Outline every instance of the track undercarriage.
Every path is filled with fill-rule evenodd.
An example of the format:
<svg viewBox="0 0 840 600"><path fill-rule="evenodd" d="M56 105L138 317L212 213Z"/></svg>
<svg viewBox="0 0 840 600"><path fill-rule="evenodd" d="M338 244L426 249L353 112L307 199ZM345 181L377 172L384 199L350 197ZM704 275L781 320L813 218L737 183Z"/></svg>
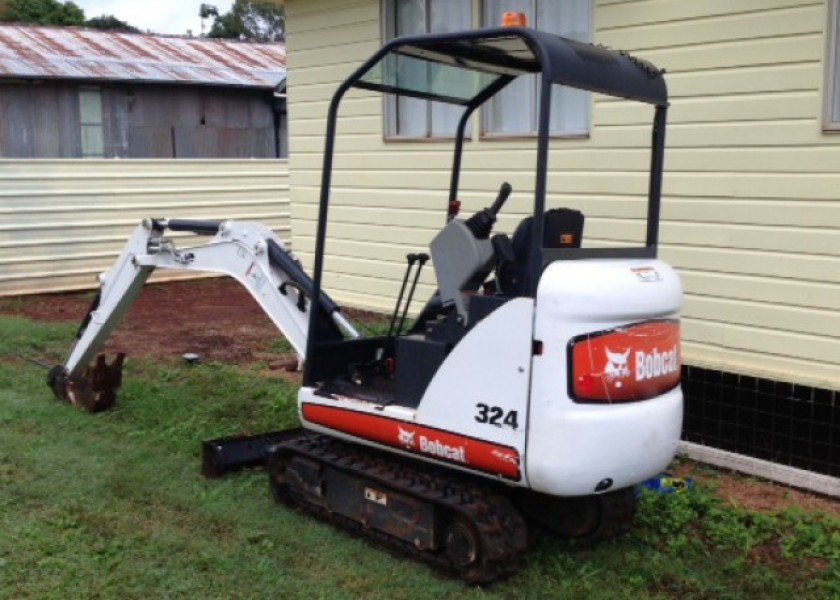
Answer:
<svg viewBox="0 0 840 600"><path fill-rule="evenodd" d="M392 551L412 556L440 572L473 583L486 583L516 572L527 546L526 522L507 497L487 486L475 486L470 480L320 435L302 434L296 438L282 442L269 451L267 468L272 491L276 500L331 522L354 533L363 534Z"/></svg>
<svg viewBox="0 0 840 600"><path fill-rule="evenodd" d="M266 466L273 499L367 539L393 553L422 562L442 574L474 584L486 584L517 572L527 548L528 520L561 537L595 542L621 535L629 529L637 506L631 489L576 498L560 498L506 486L301 429L250 436L239 436L204 442L202 474L211 478L248 467ZM51 375L51 386L59 398L92 412L110 407L119 379L122 355L110 365L101 357L82 380L87 386Z"/></svg>
<svg viewBox="0 0 840 600"><path fill-rule="evenodd" d="M266 464L271 491L276 501L328 522L355 535L359 535L396 554L418 560L442 574L476 584L485 584L517 572L527 547L527 519L562 537L596 541L622 534L629 528L636 506L631 489L603 495L566 499L536 496L460 474L303 430L295 430L253 439L233 438L204 443L204 475L214 476L262 462Z"/></svg>

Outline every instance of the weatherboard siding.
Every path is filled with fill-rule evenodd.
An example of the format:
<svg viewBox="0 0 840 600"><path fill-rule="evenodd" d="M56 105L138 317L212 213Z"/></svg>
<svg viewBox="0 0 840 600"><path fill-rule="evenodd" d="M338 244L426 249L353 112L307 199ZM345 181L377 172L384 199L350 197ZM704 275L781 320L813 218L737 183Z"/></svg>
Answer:
<svg viewBox="0 0 840 600"><path fill-rule="evenodd" d="M256 220L268 225L283 239L290 239L288 164L279 160L0 160L0 296L95 288L98 274L110 267L135 227L146 217ZM205 239L174 232L171 237L180 248ZM157 281L180 277L173 272L160 271L154 276Z"/></svg>
<svg viewBox="0 0 840 600"><path fill-rule="evenodd" d="M665 69L671 98L661 228L661 257L678 269L686 289L683 322L684 358L687 363L840 389L840 135L823 132L821 123L828 16L827 1L761 0L685 2L678 0L597 0L594 11L594 42L628 50ZM406 253L422 250L443 222L451 161L451 143L383 141L382 103L377 95L352 90L343 103L338 131L325 284L339 302L383 310L391 310L401 282ZM308 265L312 261L327 106L336 86L381 44L380 2L376 0L291 0L287 2L292 209L295 249ZM638 239L647 171L650 110L626 101L594 97L589 138L552 141L549 204L579 206L587 215L585 238L594 246ZM510 180L515 190L498 228L509 233L528 208L533 187L532 142L479 139L480 120L476 119L465 155L461 194L465 212L490 204L501 181ZM434 285L429 268L417 297L432 293Z"/></svg>

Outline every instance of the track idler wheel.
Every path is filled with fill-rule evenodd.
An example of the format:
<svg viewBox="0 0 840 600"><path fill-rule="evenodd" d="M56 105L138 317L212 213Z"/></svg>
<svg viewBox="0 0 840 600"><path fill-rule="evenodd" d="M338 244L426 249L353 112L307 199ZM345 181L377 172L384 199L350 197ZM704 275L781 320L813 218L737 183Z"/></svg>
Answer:
<svg viewBox="0 0 840 600"><path fill-rule="evenodd" d="M63 366L58 365L51 368L48 374L48 385L59 400L70 403L79 410L84 410L92 413L101 412L109 409L115 404L117 391L121 385L123 364L125 357L125 353L119 353L111 364L107 363L104 355L99 355L92 366L87 367L83 375L79 377L68 377Z"/></svg>
<svg viewBox="0 0 840 600"><path fill-rule="evenodd" d="M464 570L479 562L480 556L480 537L465 519L456 518L446 528L444 534L444 551L449 561L456 570Z"/></svg>

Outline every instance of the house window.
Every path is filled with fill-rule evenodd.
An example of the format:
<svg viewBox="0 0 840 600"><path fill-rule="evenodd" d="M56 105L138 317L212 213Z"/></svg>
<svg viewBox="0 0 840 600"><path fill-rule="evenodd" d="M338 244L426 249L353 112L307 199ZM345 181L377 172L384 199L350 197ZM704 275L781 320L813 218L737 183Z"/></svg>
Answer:
<svg viewBox="0 0 840 600"><path fill-rule="evenodd" d="M81 153L83 158L104 158L104 135L102 101L100 90L96 89L80 89L79 94L80 122L81 132Z"/></svg>
<svg viewBox="0 0 840 600"><path fill-rule="evenodd" d="M827 61L826 94L824 109L824 120L825 128L831 130L840 130L840 0L833 0L830 4L829 40Z"/></svg>
<svg viewBox="0 0 840 600"><path fill-rule="evenodd" d="M472 0L385 0L385 10L386 36L389 40L397 37L427 33L441 33L471 29ZM386 136L403 138L434 138L454 136L464 108L420 99L388 96L385 102ZM429 67L424 63L418 63L417 68L422 69L413 76L425 78L429 75L425 70Z"/></svg>
<svg viewBox="0 0 840 600"><path fill-rule="evenodd" d="M499 26L503 12L514 11L525 13L530 27L583 42L591 42L591 0L484 0L483 11L484 25L488 27ZM491 135L526 135L536 133L540 84L536 75L520 76L487 103L482 112L483 131ZM556 85L552 94L550 130L555 135L584 135L588 133L590 97L589 92Z"/></svg>

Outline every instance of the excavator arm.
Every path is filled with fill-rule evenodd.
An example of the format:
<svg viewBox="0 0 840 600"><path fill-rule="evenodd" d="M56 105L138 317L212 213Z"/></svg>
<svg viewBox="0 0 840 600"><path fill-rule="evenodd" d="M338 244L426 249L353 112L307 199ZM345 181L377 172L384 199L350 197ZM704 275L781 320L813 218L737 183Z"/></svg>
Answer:
<svg viewBox="0 0 840 600"><path fill-rule="evenodd" d="M49 371L49 385L59 398L91 412L105 410L113 404L121 379L123 355L118 355L113 363L107 364L103 356L96 356L103 343L117 326L148 278L156 268L225 274L234 278L242 284L292 345L301 363L305 354L310 313L315 311L336 339L360 336L331 299L322 294L319 306L313 307L311 302L312 282L289 251L270 229L255 222L144 219L131 236L114 265L100 276L100 289L78 332L67 359ZM213 237L207 243L178 250L172 241L163 235L168 231L184 231Z"/></svg>

